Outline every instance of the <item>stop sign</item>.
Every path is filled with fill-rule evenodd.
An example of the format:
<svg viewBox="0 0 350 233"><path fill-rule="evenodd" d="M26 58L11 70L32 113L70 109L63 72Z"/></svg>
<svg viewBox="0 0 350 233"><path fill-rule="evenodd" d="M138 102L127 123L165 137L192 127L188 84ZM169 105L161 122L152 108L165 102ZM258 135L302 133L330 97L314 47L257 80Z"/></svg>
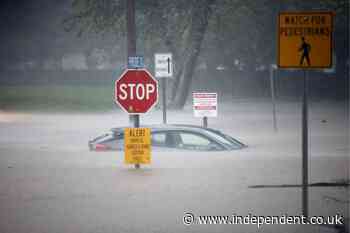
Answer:
<svg viewBox="0 0 350 233"><path fill-rule="evenodd" d="M119 79L115 81L115 94L114 98L116 103L123 109L130 114L135 114L146 113L150 109L157 103L158 97L158 85L157 81L153 77L146 69L127 69L120 77Z"/></svg>

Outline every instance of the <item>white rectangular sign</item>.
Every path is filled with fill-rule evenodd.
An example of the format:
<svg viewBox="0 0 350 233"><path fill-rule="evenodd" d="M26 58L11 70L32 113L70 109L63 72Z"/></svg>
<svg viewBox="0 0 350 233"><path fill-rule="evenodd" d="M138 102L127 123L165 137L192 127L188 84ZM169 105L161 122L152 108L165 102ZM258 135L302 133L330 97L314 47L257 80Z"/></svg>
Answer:
<svg viewBox="0 0 350 233"><path fill-rule="evenodd" d="M173 76L173 65L172 54L170 53L157 53L159 54L155 54L155 77L160 78L168 78Z"/></svg>
<svg viewBox="0 0 350 233"><path fill-rule="evenodd" d="M193 93L193 108L194 116L197 117L217 117L217 93L212 93L197 92Z"/></svg>

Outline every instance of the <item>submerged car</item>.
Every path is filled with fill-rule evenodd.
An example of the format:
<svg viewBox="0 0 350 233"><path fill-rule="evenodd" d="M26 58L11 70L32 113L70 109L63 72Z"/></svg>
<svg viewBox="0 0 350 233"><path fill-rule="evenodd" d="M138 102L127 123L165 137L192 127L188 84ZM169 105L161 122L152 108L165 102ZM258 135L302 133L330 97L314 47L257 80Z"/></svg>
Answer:
<svg viewBox="0 0 350 233"><path fill-rule="evenodd" d="M242 149L247 146L239 141L215 129L207 128L191 125L151 125L149 126L140 126L152 129L151 130L151 140L152 150L182 150L205 151L218 151ZM120 150L124 150L124 129L127 127L121 127L119 128L112 128L109 132L89 141L88 146L91 151L99 151Z"/></svg>

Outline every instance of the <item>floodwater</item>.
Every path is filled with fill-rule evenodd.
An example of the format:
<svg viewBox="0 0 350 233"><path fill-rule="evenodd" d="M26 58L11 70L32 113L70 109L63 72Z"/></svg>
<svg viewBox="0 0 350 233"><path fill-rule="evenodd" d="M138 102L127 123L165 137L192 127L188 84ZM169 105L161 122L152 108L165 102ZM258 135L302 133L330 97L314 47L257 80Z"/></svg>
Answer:
<svg viewBox="0 0 350 233"><path fill-rule="evenodd" d="M209 119L209 126L220 130L238 139L248 145L247 149L225 152L191 152L187 151L157 152L152 153L152 163L137 170L123 163L123 152L90 152L86 143L93 138L113 127L128 125L128 116L123 112L117 110L105 113L78 114L74 113L36 113L0 112L0 233L73 232L160 232L337 232L335 228L316 225L264 225L259 228L255 225L183 225L183 215L188 212L198 215L239 215L274 216L286 214L292 216L301 214L301 188L248 188L253 185L301 184L301 104L297 102L277 102L277 132L273 131L272 108L270 102L246 100L242 101L219 103L219 117ZM347 103L327 102L310 103L309 133L310 139L309 177L311 182L349 182L349 128ZM309 187L309 216L332 216L338 214L349 218L349 189L345 187ZM186 106L185 111L168 111L168 123L201 124L201 119L193 118L191 106ZM141 123L156 124L161 122L162 111L155 110L141 118Z"/></svg>

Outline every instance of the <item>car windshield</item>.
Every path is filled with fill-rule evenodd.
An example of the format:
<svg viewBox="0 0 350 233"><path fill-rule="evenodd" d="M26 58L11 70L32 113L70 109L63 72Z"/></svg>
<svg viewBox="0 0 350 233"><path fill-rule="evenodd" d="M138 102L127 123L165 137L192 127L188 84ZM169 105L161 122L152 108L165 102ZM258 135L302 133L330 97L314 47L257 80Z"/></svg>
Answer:
<svg viewBox="0 0 350 233"><path fill-rule="evenodd" d="M206 133L210 136L214 138L218 141L233 149L238 149L243 147L244 145L231 137L220 132L219 131L214 133L214 132L207 130Z"/></svg>

